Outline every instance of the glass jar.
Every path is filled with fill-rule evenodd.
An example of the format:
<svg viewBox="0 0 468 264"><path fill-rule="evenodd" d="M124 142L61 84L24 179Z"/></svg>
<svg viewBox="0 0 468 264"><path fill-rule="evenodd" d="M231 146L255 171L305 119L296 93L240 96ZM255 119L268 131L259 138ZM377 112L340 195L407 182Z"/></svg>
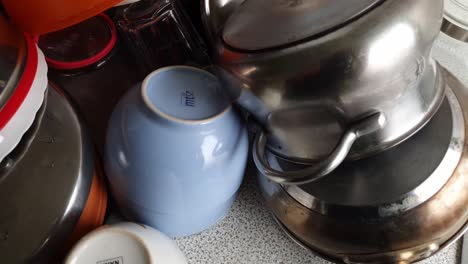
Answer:
<svg viewBox="0 0 468 264"><path fill-rule="evenodd" d="M54 84L70 95L87 122L99 151L103 150L107 122L118 99L130 88L141 80L134 70L135 68L127 53L126 49L119 44L117 31L112 20L105 15L100 15L69 28L39 37L38 42L46 57L49 67L48 77Z"/></svg>
<svg viewBox="0 0 468 264"><path fill-rule="evenodd" d="M55 32L40 36L38 39L38 45L44 53L48 64L51 69L59 71L64 74L73 75L88 72L100 67L112 57L117 41L117 32L112 20L106 14L102 14L84 21L71 27Z"/></svg>
<svg viewBox="0 0 468 264"><path fill-rule="evenodd" d="M199 67L203 67L210 64L207 48L202 39L185 12L181 3L175 0L143 0L128 6L117 13L115 20L122 37L141 69L141 74L144 76L156 69L166 66L173 65L190 65Z"/></svg>

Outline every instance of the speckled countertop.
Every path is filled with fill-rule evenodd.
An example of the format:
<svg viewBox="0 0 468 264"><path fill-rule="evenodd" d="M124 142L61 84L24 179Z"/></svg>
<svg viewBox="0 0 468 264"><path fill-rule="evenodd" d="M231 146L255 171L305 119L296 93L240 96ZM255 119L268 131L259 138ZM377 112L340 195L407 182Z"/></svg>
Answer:
<svg viewBox="0 0 468 264"><path fill-rule="evenodd" d="M199 234L176 240L179 246L192 264L199 263L290 263L298 264L304 263L315 264L326 264L331 263L314 255L291 241L275 223L267 208L263 205L263 199L257 186L254 170L250 169L246 174L246 178L241 188L237 199L229 215L212 228ZM468 86L468 44L453 40L445 35L441 34L434 48L433 55L442 65L451 71ZM418 264L458 264L460 260L460 243L456 243L432 257Z"/></svg>
<svg viewBox="0 0 468 264"><path fill-rule="evenodd" d="M228 264L245 264L249 263L264 264L332 264L326 261L302 248L289 239L278 226L265 206L252 169L247 174L236 201L229 215L215 226L199 234L177 240L178 245L185 254L191 264L219 263ZM459 242L419 264L458 264Z"/></svg>

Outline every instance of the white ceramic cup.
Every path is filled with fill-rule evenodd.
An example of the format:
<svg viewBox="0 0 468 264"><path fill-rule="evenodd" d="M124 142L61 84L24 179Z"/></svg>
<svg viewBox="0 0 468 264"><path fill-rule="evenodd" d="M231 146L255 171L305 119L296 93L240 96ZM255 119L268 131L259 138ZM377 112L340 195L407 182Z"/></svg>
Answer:
<svg viewBox="0 0 468 264"><path fill-rule="evenodd" d="M123 222L110 226L103 226L88 234L77 243L66 258L65 264L109 264L186 264L187 260L175 242L160 232L150 227L139 224L127 222Z"/></svg>

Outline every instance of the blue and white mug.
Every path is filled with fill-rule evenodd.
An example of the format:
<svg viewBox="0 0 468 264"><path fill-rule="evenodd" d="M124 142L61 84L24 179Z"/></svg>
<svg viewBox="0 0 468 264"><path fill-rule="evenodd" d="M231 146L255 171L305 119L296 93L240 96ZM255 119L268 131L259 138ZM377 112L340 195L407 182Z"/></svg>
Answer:
<svg viewBox="0 0 468 264"><path fill-rule="evenodd" d="M141 85L129 91L121 100L113 112L107 133L105 163L111 190L125 217L151 226L173 237L185 236L200 232L209 227L225 216L230 209L242 181L248 154L248 142L246 129L243 121L222 89L216 77L202 70L185 66L173 66L160 69L150 74Z"/></svg>

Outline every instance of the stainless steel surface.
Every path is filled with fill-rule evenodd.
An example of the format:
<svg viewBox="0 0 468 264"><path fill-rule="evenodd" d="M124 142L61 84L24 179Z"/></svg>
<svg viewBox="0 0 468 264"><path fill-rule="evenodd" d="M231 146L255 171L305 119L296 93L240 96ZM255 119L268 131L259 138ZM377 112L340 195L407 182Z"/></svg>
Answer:
<svg viewBox="0 0 468 264"><path fill-rule="evenodd" d="M333 259L329 256L323 255L316 251L306 246L304 243L288 230L286 226L281 223L281 221L273 215L273 217L276 223L280 228L288 237L288 238L294 242L299 246L305 250L324 259L331 261L335 263L342 263L349 264L353 262L345 262L340 259ZM461 229L445 243L438 248L438 252L442 251L454 245L458 241L462 238L463 234L468 230L468 223ZM463 248L462 248L460 264L464 264L466 263L463 257ZM426 254L421 254L424 256L420 256L424 259L431 257ZM409 262L401 261L397 264L406 264ZM433 262L438 264L442 262ZM400 253L404 254L407 252L402 252ZM393 262L387 262L389 264ZM442 263L448 263L447 261ZM463 247L464 240L462 244Z"/></svg>
<svg viewBox="0 0 468 264"><path fill-rule="evenodd" d="M383 217L398 214L412 209L428 200L439 191L447 182L460 161L465 132L464 120L461 108L453 92L447 89L447 98L436 115L420 132L396 147L374 156L362 160L346 163L332 173L324 180L311 184L299 186L286 186L285 191L304 206L325 215L332 214L341 210L360 210L366 213ZM281 169L291 165L280 160L275 162L274 157L269 156L274 164Z"/></svg>
<svg viewBox="0 0 468 264"><path fill-rule="evenodd" d="M25 136L33 140L27 143L23 141L21 146L12 153L8 163L4 163L0 175L0 241L0 254L2 263L51 263L54 257L59 257L60 251L65 246L79 218L87 200L93 176L94 156L93 150L89 137L75 111L65 97L49 87L47 94L47 105L41 122L32 127L33 135Z"/></svg>
<svg viewBox="0 0 468 264"><path fill-rule="evenodd" d="M271 167L265 155L266 142L267 140L264 132L259 132L254 141L252 151L254 161L259 171L269 179L281 184L303 184L317 181L335 170L345 159L355 141L361 137L380 129L385 125L385 119L381 113L375 113L352 125L345 133L340 141L340 142L329 156L325 159L314 164L307 164L307 167L299 170L278 170Z"/></svg>
<svg viewBox="0 0 468 264"><path fill-rule="evenodd" d="M442 27L442 31L448 35L456 39L463 41L468 42L468 0L444 0L444 21Z"/></svg>
<svg viewBox="0 0 468 264"><path fill-rule="evenodd" d="M355 177L352 183L346 181L346 177L341 181L335 180L333 185L324 185L322 190L303 188L315 196L322 195L321 199L328 198L333 207L324 206L322 211L320 203L306 206L296 200L280 185L274 183L259 175L260 185L268 206L283 225L308 248L333 260L348 263L410 263L432 255L464 233L468 223L468 147L464 139L467 133L468 120L464 118L464 134L462 138L453 136L457 133L456 119L447 122L446 114L447 109L444 105L431 122L414 136L397 148L402 147L428 130L434 130L424 143L419 142L413 146L425 160L429 151L441 162L449 157L448 167L443 166L445 171L436 176L432 173L438 169L432 166L432 171L426 175L408 174L405 181L396 181L403 186L389 185L389 180L379 177ZM468 116L468 90L450 72L444 71L447 82L447 89L451 89L458 100L464 117ZM380 204L384 204L383 200L372 201L380 191L382 198L390 200L403 197L410 187L415 192L410 199L398 200L384 211L375 209ZM381 186L367 197L367 189L359 190L365 181L375 181L374 186ZM407 164L408 168L393 167L396 174L405 170L412 171L412 163L421 169L421 163L409 160ZM430 168L434 161L429 159L424 164ZM457 162L456 153L462 151L462 158ZM372 173L382 176L378 166ZM392 163L397 157L391 155L387 160ZM432 146L429 150L421 150L425 144ZM347 197L338 192L349 189ZM444 186L434 195L429 195L442 185ZM437 127L431 127L432 122L441 122ZM449 170L452 164L456 165L455 172ZM445 148L438 149L443 142L447 144ZM385 189L397 190L392 194ZM433 183L424 186L428 180ZM451 108L456 114L456 106ZM440 180L449 177L448 181ZM450 125L454 128L451 132ZM427 191L427 196L423 194Z"/></svg>
<svg viewBox="0 0 468 264"><path fill-rule="evenodd" d="M461 258L461 262L459 263L463 264L468 263L468 235L465 235L463 238L462 247Z"/></svg>
<svg viewBox="0 0 468 264"><path fill-rule="evenodd" d="M347 159L362 158L392 147L412 135L430 119L442 102L444 91L443 79L440 75L435 61L429 56L433 42L438 34L442 22L443 0L429 1L420 0L408 1L386 0L357 19L322 36L311 39L307 39L288 47L251 52L232 48L221 40L221 36L215 39L218 63L224 70L219 78L224 81L234 98L238 99L239 104L256 116L268 132L268 148L278 155L292 160L312 162L327 157L339 143L348 127L369 112L381 112L387 120L384 128L357 139ZM233 14L223 30L223 36L238 24L230 23L235 20L240 22L248 12L243 9L247 3L243 3ZM291 12L299 6L282 8L282 12ZM296 5L307 6L309 1L295 1ZM250 10L252 16L258 15L258 9ZM246 30L250 28L248 24L241 27Z"/></svg>
<svg viewBox="0 0 468 264"><path fill-rule="evenodd" d="M6 17L0 14L0 34L2 41L0 45L0 108L3 107L13 93L20 79L24 69L27 55L27 51L24 36L21 32L16 30L7 20Z"/></svg>
<svg viewBox="0 0 468 264"><path fill-rule="evenodd" d="M451 37L461 41L466 42L468 43L468 29L463 28L453 23L446 19L444 19L442 26L442 32L443 32Z"/></svg>
<svg viewBox="0 0 468 264"><path fill-rule="evenodd" d="M206 34L208 38L211 42L213 44L216 37L221 31L222 28L229 17L236 8L242 4L246 0L204 0L199 2L202 4L201 9L202 21L206 30Z"/></svg>
<svg viewBox="0 0 468 264"><path fill-rule="evenodd" d="M224 42L231 47L241 50L257 51L265 49L272 49L291 45L324 35L328 32L341 27L358 18L384 0L350 0L344 1L336 0L320 1L276 0L247 0L240 6L226 22L222 37ZM251 12L254 10L261 10L261 12Z"/></svg>

